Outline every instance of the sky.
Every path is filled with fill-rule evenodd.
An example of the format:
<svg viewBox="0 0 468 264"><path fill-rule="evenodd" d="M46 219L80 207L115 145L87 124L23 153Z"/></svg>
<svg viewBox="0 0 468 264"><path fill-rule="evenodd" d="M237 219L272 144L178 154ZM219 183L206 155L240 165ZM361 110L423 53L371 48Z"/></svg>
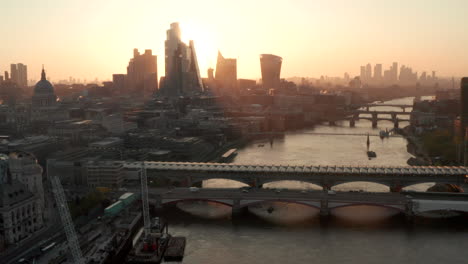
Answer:
<svg viewBox="0 0 468 264"><path fill-rule="evenodd" d="M151 49L158 58L158 76L164 75L164 42L170 23L180 22L184 40L194 39L202 77L206 75L207 68L215 66L218 49L226 58L238 58L238 78L260 79L259 53L271 53L283 57L282 77L301 76L305 77L342 76L346 71L352 76L359 75L359 65L382 63L385 70L394 61L411 67L418 72L436 70L439 76L468 76L468 1L464 0L280 0L165 0L3 0L0 6L0 75L9 68L10 62L27 64L29 79L39 79L41 67L44 63L48 76L53 80L66 79L70 76L90 81L97 77L101 80L111 79L113 73L124 73L135 48L140 50Z"/></svg>

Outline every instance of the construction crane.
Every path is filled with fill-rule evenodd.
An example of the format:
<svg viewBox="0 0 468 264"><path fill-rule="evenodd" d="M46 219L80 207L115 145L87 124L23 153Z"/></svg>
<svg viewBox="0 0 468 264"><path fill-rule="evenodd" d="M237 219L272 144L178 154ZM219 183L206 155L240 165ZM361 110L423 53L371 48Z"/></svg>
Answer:
<svg viewBox="0 0 468 264"><path fill-rule="evenodd" d="M75 264L85 264L82 254L77 237L72 219L70 215L68 206L62 186L58 177L52 175L51 179L53 190L54 196L64 229L67 239L69 248L71 252L72 258L72 262Z"/></svg>
<svg viewBox="0 0 468 264"><path fill-rule="evenodd" d="M149 209L148 196L147 175L147 170L145 164L145 162L142 162L141 167L141 194L143 215L144 223L144 236L148 236L150 232L150 220Z"/></svg>

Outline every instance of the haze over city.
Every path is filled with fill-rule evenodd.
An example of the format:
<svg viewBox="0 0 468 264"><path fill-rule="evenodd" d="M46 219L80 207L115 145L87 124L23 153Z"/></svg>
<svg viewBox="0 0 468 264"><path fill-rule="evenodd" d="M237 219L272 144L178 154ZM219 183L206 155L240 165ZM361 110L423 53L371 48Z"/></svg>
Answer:
<svg viewBox="0 0 468 264"><path fill-rule="evenodd" d="M328 263L333 264L414 264L467 263L468 233L468 57L468 0L239 0L235 1L187 0L17 0L1 2L0 40L0 264L159 264L163 263L224 264Z"/></svg>
<svg viewBox="0 0 468 264"><path fill-rule="evenodd" d="M221 51L225 57L238 58L238 77L260 79L258 55L262 53L280 54L284 59L282 76L318 77L322 75L341 76L347 71L352 76L359 76L359 66L368 63L382 63L386 69L394 61L410 66L418 72L435 70L439 76L462 76L464 69L468 68L468 54L464 52L468 44L468 36L465 32L467 1L457 0L374 1L370 0L346 1L311 1L307 0L283 1L185 1L117 1L113 0L93 1L20 0L2 2L2 23L0 34L9 40L0 46L0 69L7 70L11 61L21 62L29 66L29 79L38 80L41 65L46 64L48 74L53 81L70 77L92 80L97 77L101 80L111 79L113 73L125 72L125 66L133 48L153 50L153 54L157 55L159 75L164 74L164 43L167 25L175 21L180 21L183 40L194 39L202 76L206 76L207 67L215 67L217 51Z"/></svg>

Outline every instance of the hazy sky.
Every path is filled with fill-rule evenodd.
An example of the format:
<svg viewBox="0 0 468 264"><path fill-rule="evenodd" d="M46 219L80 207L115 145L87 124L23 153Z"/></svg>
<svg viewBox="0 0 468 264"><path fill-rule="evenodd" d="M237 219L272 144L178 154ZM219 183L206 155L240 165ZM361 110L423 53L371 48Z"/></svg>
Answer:
<svg viewBox="0 0 468 264"><path fill-rule="evenodd" d="M49 76L55 80L71 77L85 79L110 79L113 73L125 73L133 48L150 49L158 56L158 76L164 75L164 42L169 24L176 21L180 22L185 39L194 38L202 76L206 76L206 68L215 66L217 50L221 50L224 56L238 59L238 78L260 78L259 53L272 53L283 57L282 77L303 76L317 77L321 75L342 76L345 71L357 76L360 66L369 63L383 63L385 70L393 61L412 66L417 72L436 70L440 76L468 76L468 0L252 0L173 0L21 0L5 1L0 3L0 74L9 69L9 64L19 62L28 64L29 79L39 79L41 64L45 64Z"/></svg>

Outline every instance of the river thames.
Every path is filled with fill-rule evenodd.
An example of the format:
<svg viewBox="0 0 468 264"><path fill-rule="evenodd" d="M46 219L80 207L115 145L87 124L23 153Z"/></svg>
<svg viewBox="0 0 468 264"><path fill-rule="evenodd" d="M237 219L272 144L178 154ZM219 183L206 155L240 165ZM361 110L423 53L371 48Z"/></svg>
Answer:
<svg viewBox="0 0 468 264"><path fill-rule="evenodd" d="M317 209L298 204L275 202L248 207L248 215L235 221L230 220L231 207L206 202L185 202L164 211L169 221L171 234L187 236L187 246L183 263L201 264L238 263L381 263L468 263L468 225L461 219L444 220L420 218L412 225L407 224L404 217L392 209L370 206L352 206L332 210L330 218L326 221L320 221ZM367 147L365 134L378 135L380 130L393 127L393 123L386 121L379 121L378 128L372 129L370 120L359 120L354 128L350 128L348 121L340 122L335 126L320 125L313 128L299 131L287 132L284 137L253 142L239 150L233 163L264 164L286 164L397 166L404 166L411 156L406 149L407 141L402 137L391 137L382 139L377 136L370 136L370 149L377 153L377 158L369 160L366 155ZM357 182L339 185L333 188L339 191L360 190L376 192L386 192L389 188L383 185L364 182ZM264 185L264 188L321 189L313 184L283 181ZM241 187L245 185L233 181L218 179L203 182L203 188ZM412 104L413 97L384 102L388 104ZM434 184L428 183L408 187L411 190L424 191ZM356 134L362 135L317 135L317 133ZM397 108L378 107L378 110L402 110ZM400 128L409 124L402 121Z"/></svg>

